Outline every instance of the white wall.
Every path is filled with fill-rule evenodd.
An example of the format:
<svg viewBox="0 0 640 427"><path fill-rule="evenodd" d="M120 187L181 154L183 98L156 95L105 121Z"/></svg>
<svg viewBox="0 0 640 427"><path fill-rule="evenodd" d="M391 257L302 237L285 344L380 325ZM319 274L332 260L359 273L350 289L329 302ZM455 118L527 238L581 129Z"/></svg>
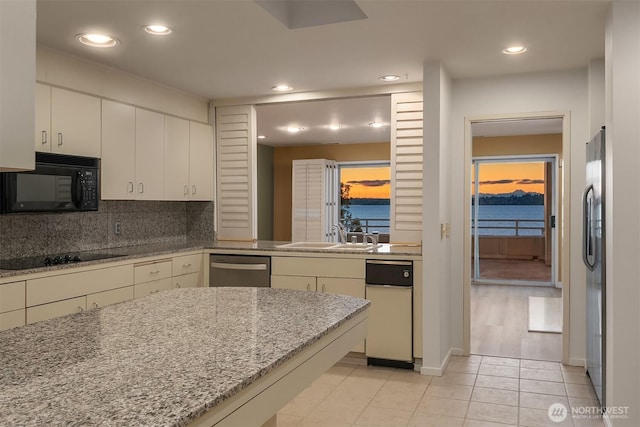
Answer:
<svg viewBox="0 0 640 427"><path fill-rule="evenodd" d="M607 24L605 49L606 111L606 228L607 232L606 241L606 369L605 402L607 407L629 407L629 417L608 420L615 426L640 426L640 230L640 120L640 2L613 2L612 12Z"/></svg>
<svg viewBox="0 0 640 427"><path fill-rule="evenodd" d="M431 375L441 375L445 367L451 347L450 332L450 281L449 277L450 253L449 239L441 239L440 224L449 222L448 161L448 132L450 97L450 81L446 72L439 62L426 62L423 69L424 83L424 93L423 138L424 142L423 159L423 229L422 238L424 243L423 248L423 364L421 373Z"/></svg>
<svg viewBox="0 0 640 427"><path fill-rule="evenodd" d="M40 82L71 89L176 116L208 124L208 99L180 91L123 71L51 49L38 46L36 52L36 80Z"/></svg>
<svg viewBox="0 0 640 427"><path fill-rule="evenodd" d="M581 258L581 194L585 181L585 142L589 139L587 70L585 69L484 78L457 80L453 82L450 134L451 219L452 223L451 246L451 280L451 292L452 304L451 319L452 345L454 349L463 349L463 284L468 278L463 277L464 235L464 201L470 194L469 183L464 182L465 170L465 153L464 134L465 118L484 115L543 112L568 112L570 116L570 151L562 153L566 163L570 165L570 174L566 183L564 196L570 198L571 215L565 215L565 241L569 242L570 258L570 275L563 273L565 289L570 286L570 341L569 358L571 363L582 364L585 356L585 276Z"/></svg>

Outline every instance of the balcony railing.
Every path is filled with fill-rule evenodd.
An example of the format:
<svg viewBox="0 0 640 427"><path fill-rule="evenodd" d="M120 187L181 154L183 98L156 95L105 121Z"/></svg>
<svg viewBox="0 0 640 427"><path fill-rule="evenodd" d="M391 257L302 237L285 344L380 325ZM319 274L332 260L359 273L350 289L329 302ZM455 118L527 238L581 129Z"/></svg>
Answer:
<svg viewBox="0 0 640 427"><path fill-rule="evenodd" d="M544 236L544 220L522 219L478 219L478 235L483 236ZM474 230L475 224L474 220L472 218L472 230Z"/></svg>
<svg viewBox="0 0 640 427"><path fill-rule="evenodd" d="M361 231L365 233L370 233L376 231L382 234L388 234L390 231L390 218L352 218L351 223L356 220L360 222ZM356 232L354 225L346 224L347 229L351 232ZM341 223L345 224L345 220L341 220Z"/></svg>

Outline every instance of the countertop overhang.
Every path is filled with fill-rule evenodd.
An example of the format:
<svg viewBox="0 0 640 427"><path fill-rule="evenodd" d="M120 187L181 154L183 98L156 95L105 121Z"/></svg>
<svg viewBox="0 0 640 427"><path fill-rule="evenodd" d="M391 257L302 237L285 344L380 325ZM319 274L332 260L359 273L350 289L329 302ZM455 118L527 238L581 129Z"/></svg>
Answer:
<svg viewBox="0 0 640 427"><path fill-rule="evenodd" d="M333 352L333 356L315 364L317 373L329 367L366 333L366 312L370 303L364 299L321 293L265 288L193 288L162 292L148 297L24 326L0 332L0 419L9 425L187 425L216 410L241 393L299 358L303 363L328 348L340 339L333 337L345 328L356 331Z"/></svg>

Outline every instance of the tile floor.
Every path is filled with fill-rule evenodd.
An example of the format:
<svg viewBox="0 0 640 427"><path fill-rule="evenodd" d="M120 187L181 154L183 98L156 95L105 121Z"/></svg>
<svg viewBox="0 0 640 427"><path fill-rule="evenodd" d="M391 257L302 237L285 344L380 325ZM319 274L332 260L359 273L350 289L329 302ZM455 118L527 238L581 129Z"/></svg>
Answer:
<svg viewBox="0 0 640 427"><path fill-rule="evenodd" d="M391 427L412 426L429 427L466 426L470 427L539 426L603 426L601 419L572 418L571 414L562 422L552 422L547 414L550 404L561 403L567 408L597 406L595 396L582 368L566 366L553 362L473 355L469 357L453 356L442 377L423 376L413 371L389 368L358 366L338 363L279 411L277 418L277 427L300 426L378 426Z"/></svg>

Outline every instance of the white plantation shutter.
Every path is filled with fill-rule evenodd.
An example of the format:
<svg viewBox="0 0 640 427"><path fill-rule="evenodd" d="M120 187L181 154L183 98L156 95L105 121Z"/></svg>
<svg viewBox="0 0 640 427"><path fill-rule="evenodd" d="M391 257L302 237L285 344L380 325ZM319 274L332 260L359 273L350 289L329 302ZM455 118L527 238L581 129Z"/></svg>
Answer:
<svg viewBox="0 0 640 427"><path fill-rule="evenodd" d="M323 159L314 159L310 160L293 160L292 165L292 241L332 241L334 235L333 226L337 220L336 194L338 190L336 186L336 169L335 162Z"/></svg>
<svg viewBox="0 0 640 427"><path fill-rule="evenodd" d="M391 185L391 240L398 242L417 242L421 241L423 199L422 195L423 181L423 98L422 92L413 92L409 93L391 94L391 178L395 185Z"/></svg>
<svg viewBox="0 0 640 427"><path fill-rule="evenodd" d="M234 240L257 240L257 219L256 210L257 202L256 185L257 175L255 166L257 145L255 133L256 123L255 108L250 105L245 106L221 107L216 108L217 160L217 198L216 203L218 223L218 238Z"/></svg>

